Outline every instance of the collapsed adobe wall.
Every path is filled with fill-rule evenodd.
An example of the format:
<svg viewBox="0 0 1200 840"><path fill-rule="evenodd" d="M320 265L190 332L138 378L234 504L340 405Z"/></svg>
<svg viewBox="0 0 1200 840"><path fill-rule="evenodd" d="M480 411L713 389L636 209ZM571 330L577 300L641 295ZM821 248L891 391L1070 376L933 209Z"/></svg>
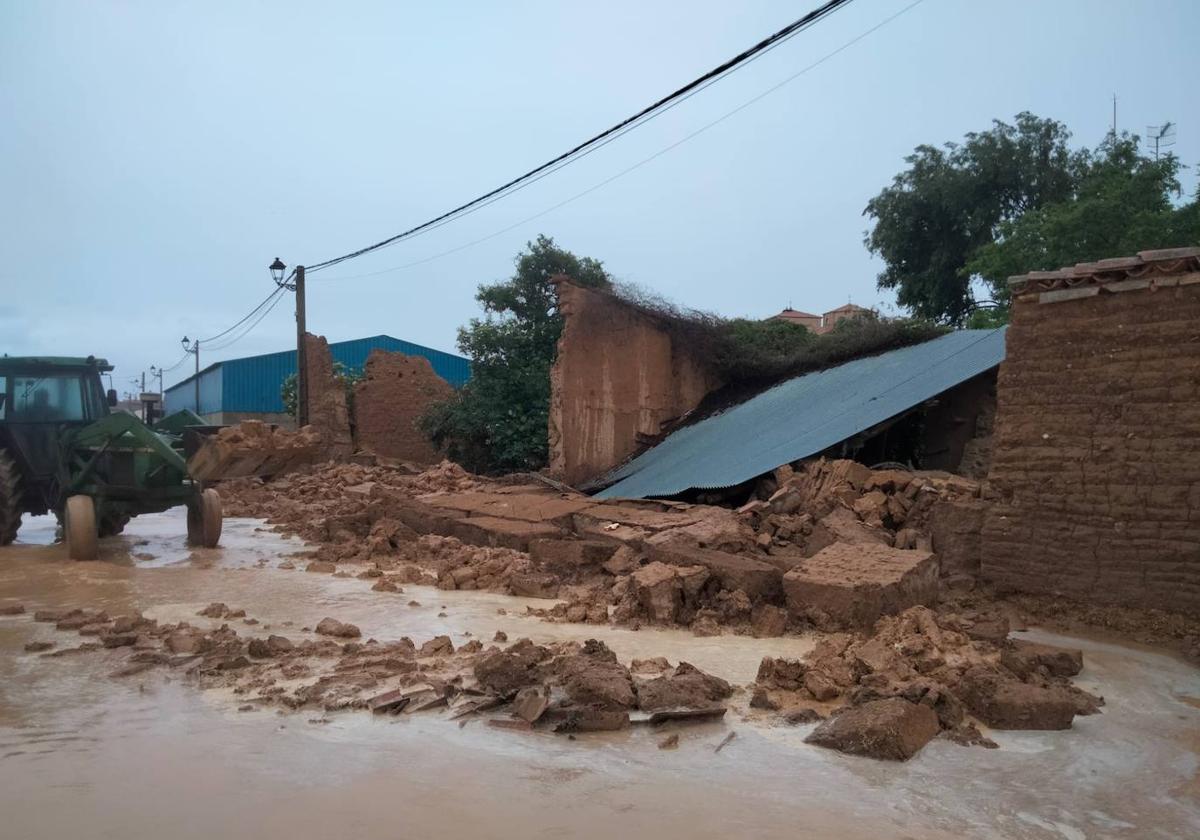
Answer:
<svg viewBox="0 0 1200 840"><path fill-rule="evenodd" d="M1007 358L1000 368L995 449L988 481L998 498L984 514L981 573L1004 588L1191 612L1200 607L1200 249L1174 249L1013 279L1014 305L1007 340Z"/></svg>
<svg viewBox="0 0 1200 840"><path fill-rule="evenodd" d="M433 464L441 459L440 453L416 425L430 404L445 401L453 395L454 388L435 372L428 358L375 349L371 351L364 368L364 379L356 384L354 393L355 437L358 448L370 450L377 454L420 464Z"/></svg>
<svg viewBox="0 0 1200 840"><path fill-rule="evenodd" d="M685 346L653 318L610 295L576 286L564 277L554 279L564 325L551 375L551 398L549 422L550 471L571 485L601 476L639 449L639 436L657 436L665 423L695 408L706 395L723 383Z"/></svg>
<svg viewBox="0 0 1200 840"><path fill-rule="evenodd" d="M353 444L349 413L343 384L334 374L332 355L326 337L305 333L304 347L307 375L307 390L305 397L309 425L320 434L322 454L327 458L343 458L353 453Z"/></svg>

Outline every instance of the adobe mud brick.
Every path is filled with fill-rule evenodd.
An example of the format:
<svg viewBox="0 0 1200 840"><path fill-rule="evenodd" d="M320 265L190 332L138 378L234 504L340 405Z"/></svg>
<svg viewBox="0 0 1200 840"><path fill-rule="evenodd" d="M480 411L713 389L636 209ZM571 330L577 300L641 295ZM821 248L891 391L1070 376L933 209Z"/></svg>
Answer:
<svg viewBox="0 0 1200 840"><path fill-rule="evenodd" d="M305 395L308 409L308 422L321 437L321 450L326 458L342 459L353 453L353 445L345 389L341 381L335 377L331 353L325 337L306 333L304 337L304 348L307 371L307 391Z"/></svg>
<svg viewBox="0 0 1200 840"><path fill-rule="evenodd" d="M724 384L687 343L651 315L610 294L578 286L562 275L553 279L564 324L551 374L551 397L549 423L550 470L568 484L575 485L607 472L637 450L643 437L660 434L664 424L695 408L708 393Z"/></svg>
<svg viewBox="0 0 1200 840"><path fill-rule="evenodd" d="M424 465L436 463L442 456L418 426L418 422L430 405L450 399L454 392L453 387L435 372L428 358L375 349L371 351L364 367L364 379L355 385L355 437L358 448L372 451L380 455Z"/></svg>
<svg viewBox="0 0 1200 840"><path fill-rule="evenodd" d="M982 524L987 503L976 499L957 499L943 498L934 503L930 513L929 527L933 550L938 554L942 574L978 574L980 566Z"/></svg>
<svg viewBox="0 0 1200 840"><path fill-rule="evenodd" d="M432 534L454 537L468 544L487 547L501 547L527 551L532 540L562 538L566 533L551 524L486 516L466 517L457 512L411 500L392 499L385 513L420 534Z"/></svg>
<svg viewBox="0 0 1200 840"><path fill-rule="evenodd" d="M1126 261L1140 266L1128 280L1121 271L1086 276L1073 271L1070 289L1059 289L1058 274L1036 277L1015 294L1012 321L1007 334L1007 356L999 371L995 450L988 483L998 498L985 512L981 548L981 574L1004 589L1055 594L1100 602L1157 607L1187 614L1200 610L1200 354L1200 258L1178 254ZM1051 302L1064 291L1089 296Z"/></svg>
<svg viewBox="0 0 1200 840"><path fill-rule="evenodd" d="M719 582L720 588L730 591L742 590L753 603L778 603L782 601L782 572L773 565L750 557L712 550L688 547L677 544L662 546L646 544L647 555L651 560L674 566L702 566Z"/></svg>
<svg viewBox="0 0 1200 840"><path fill-rule="evenodd" d="M808 743L852 754L887 760L906 761L914 755L939 732L940 726L935 712L927 706L914 704L897 697L868 702L848 709L824 722L805 739Z"/></svg>
<svg viewBox="0 0 1200 840"><path fill-rule="evenodd" d="M572 515L592 507L596 504L588 497L564 498L545 492L523 492L515 493L493 492L465 492L424 497L423 501L431 506L467 516L487 516L551 524L564 528L572 528Z"/></svg>
<svg viewBox="0 0 1200 840"><path fill-rule="evenodd" d="M570 578L584 572L597 570L613 556L619 546L617 543L592 540L537 539L530 542L528 550L532 560L538 568L564 578Z"/></svg>
<svg viewBox="0 0 1200 840"><path fill-rule="evenodd" d="M932 604L936 600L938 589L938 564L935 556L928 551L895 549L885 545L834 543L783 575L783 584L789 613L802 617L811 607L819 610L841 627L869 629L883 615L898 613L912 606Z"/></svg>

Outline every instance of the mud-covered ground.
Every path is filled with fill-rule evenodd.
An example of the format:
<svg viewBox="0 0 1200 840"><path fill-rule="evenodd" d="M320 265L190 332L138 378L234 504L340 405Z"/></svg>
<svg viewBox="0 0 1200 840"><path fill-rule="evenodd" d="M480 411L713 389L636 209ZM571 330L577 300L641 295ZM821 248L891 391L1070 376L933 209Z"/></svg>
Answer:
<svg viewBox="0 0 1200 840"><path fill-rule="evenodd" d="M26 612L0 618L0 795L6 836L25 837L603 837L1166 837L1200 836L1200 671L1158 652L1031 631L1014 635L1083 649L1084 667L1074 684L1105 699L1102 713L1077 718L1069 731L985 733L999 749L966 748L937 738L905 764L843 755L803 743L815 725L792 725L749 708L750 689L764 656L797 659L811 652L820 635L698 637L686 630L545 622L524 612L548 602L476 590L449 591L406 583L403 594L372 590L366 581L279 567L303 545L245 519L228 519L222 549L194 550L185 547L180 514L137 518L124 536L105 540L97 564L72 564L53 541L52 519L30 520L15 546L0 550L0 606L22 604ZM130 651L110 648L59 657L42 655L87 641L77 633L32 620L36 610L100 610L210 629L226 622L244 633L285 635L300 645L322 639L308 629L330 615L384 644L448 635L456 648L502 634L544 645L598 638L623 662L656 657L689 662L734 686L729 713L719 722L567 735L491 728L481 715L460 728L445 709L397 717L247 703L230 685L163 666L116 678ZM235 620L196 616L213 601L247 613ZM658 749L671 733L680 736L676 749ZM36 642L54 642L47 651L25 651Z"/></svg>

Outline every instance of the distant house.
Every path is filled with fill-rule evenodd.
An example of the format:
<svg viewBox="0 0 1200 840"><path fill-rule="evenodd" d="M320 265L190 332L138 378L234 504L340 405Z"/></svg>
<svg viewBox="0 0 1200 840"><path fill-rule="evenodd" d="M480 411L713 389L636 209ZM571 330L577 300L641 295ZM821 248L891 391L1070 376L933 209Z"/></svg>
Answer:
<svg viewBox="0 0 1200 840"><path fill-rule="evenodd" d="M839 322L846 319L872 315L872 310L851 303L847 303L820 316L787 307L771 319L781 320L800 325L819 335L828 332Z"/></svg>
<svg viewBox="0 0 1200 840"><path fill-rule="evenodd" d="M296 372L296 350L292 350L216 362L165 390L164 407L167 414L186 408L195 412L211 424L228 424L247 419L258 419L268 422L290 424L293 418L285 412L281 392L283 381ZM466 358L384 335L329 344L333 360L350 370L361 371L371 351L376 349L426 357L436 373L457 389L470 378L470 364Z"/></svg>
<svg viewBox="0 0 1200 840"><path fill-rule="evenodd" d="M822 316L792 309L788 307L772 318L785 321L803 326L814 332L820 332L822 328Z"/></svg>

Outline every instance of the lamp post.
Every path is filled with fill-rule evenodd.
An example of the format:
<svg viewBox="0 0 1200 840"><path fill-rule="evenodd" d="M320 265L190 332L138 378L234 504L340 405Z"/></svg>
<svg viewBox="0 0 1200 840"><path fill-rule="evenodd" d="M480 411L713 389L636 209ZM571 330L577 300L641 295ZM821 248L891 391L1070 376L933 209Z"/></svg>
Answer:
<svg viewBox="0 0 1200 840"><path fill-rule="evenodd" d="M287 280L283 279L287 267L277 256L269 268L273 280L280 286L296 293L297 353L296 419L298 428L308 424L308 410L307 397L308 389L307 362L305 350L306 319L305 310L305 266L297 266Z"/></svg>
<svg viewBox="0 0 1200 840"><path fill-rule="evenodd" d="M185 335L181 340L181 344L185 352L194 354L195 360L194 387L195 413L200 417L200 390L199 386L200 382L199 378L200 366L200 342L198 339L193 342Z"/></svg>

